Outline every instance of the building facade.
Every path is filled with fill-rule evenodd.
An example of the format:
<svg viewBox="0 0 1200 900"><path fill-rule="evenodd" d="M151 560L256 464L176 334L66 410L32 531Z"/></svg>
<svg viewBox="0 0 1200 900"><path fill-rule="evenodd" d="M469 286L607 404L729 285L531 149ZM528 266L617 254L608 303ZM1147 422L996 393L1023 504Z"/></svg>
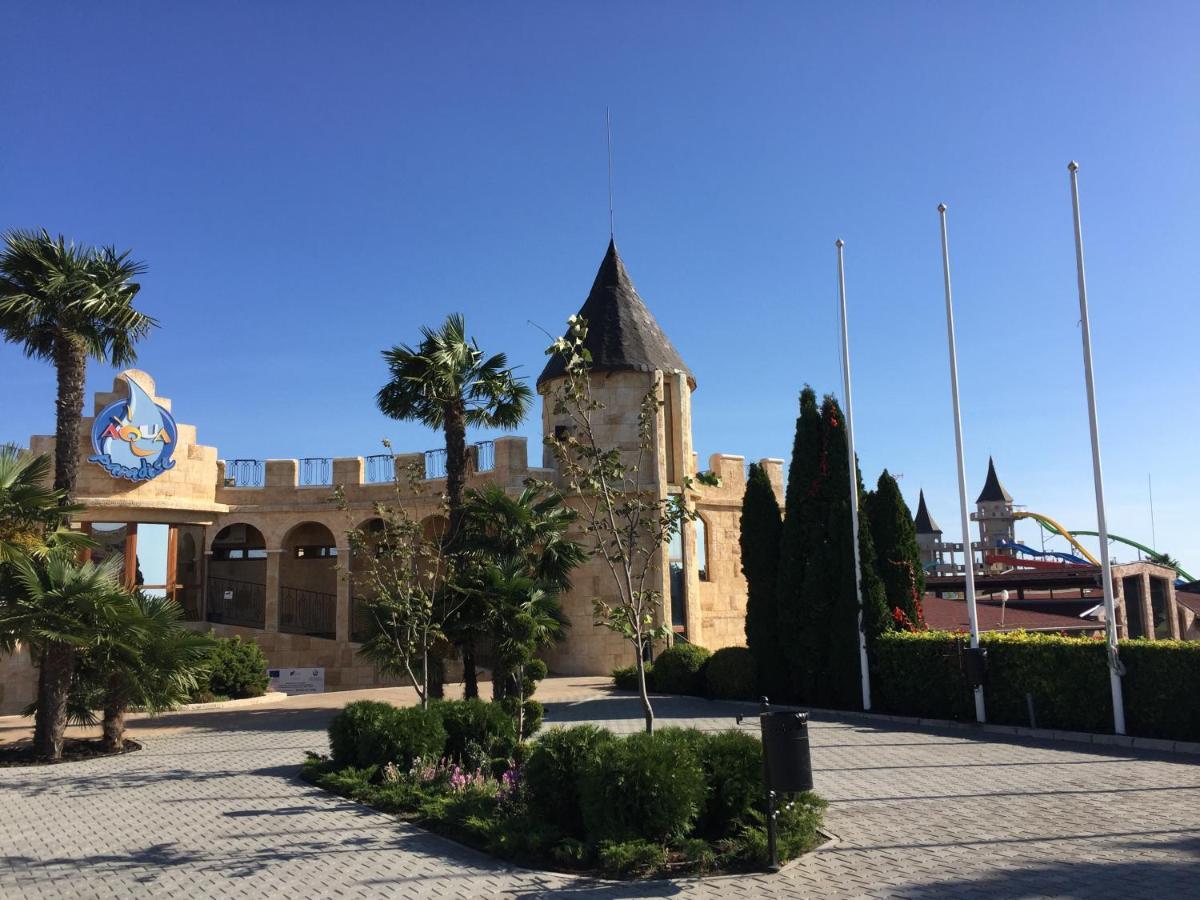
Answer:
<svg viewBox="0 0 1200 900"><path fill-rule="evenodd" d="M366 624L356 593L348 532L370 527L378 503L401 503L431 536L444 528L445 451L343 458L271 459L221 459L217 448L201 444L196 426L175 421L171 403L148 373L129 369L115 378L112 391L95 394L93 415L82 423L77 500L85 507L75 522L100 544L93 556L120 555L129 584L177 598L190 621L223 636L241 635L260 644L272 668L324 668L326 689L352 689L391 683L357 655ZM604 404L595 429L604 446L636 447L638 410L648 389L657 388L662 402L655 419L647 488L661 497L682 492L698 516L663 553L654 586L664 594L660 616L680 637L713 649L744 643L746 587L741 571L738 530L746 467L743 457L717 454L709 458L710 484L685 483L699 468L692 448L691 395L697 382L638 294L611 242L581 313L589 319L593 396ZM630 644L592 621L593 598L616 600L610 571L597 559L575 571L572 591L561 599L571 625L564 640L545 654L552 673L602 675L633 660ZM565 486L550 454L531 467L524 437L504 437L472 445L469 487L491 482L516 495L530 477ZM25 653L0 658L0 713L18 712L32 697L34 672ZM564 375L553 359L538 380L545 434L564 426L547 401ZM53 436L36 436L29 441L32 452L53 454ZM782 460L761 461L782 494ZM344 499L333 503L335 487Z"/></svg>

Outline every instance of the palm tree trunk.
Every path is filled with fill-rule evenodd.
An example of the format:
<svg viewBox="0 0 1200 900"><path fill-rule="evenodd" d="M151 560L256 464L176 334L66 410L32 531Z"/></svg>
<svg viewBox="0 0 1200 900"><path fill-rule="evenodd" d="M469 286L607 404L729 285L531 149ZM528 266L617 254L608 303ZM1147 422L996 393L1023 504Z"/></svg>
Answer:
<svg viewBox="0 0 1200 900"><path fill-rule="evenodd" d="M54 488L68 492L64 504L74 496L79 468L79 432L83 408L86 371L86 354L83 346L68 336L60 335L54 341L53 354L57 377L55 463Z"/></svg>
<svg viewBox="0 0 1200 900"><path fill-rule="evenodd" d="M102 746L113 753L123 750L124 744L125 726L129 703L128 693L125 689L124 680L120 674L114 672L109 678L103 704L102 735Z"/></svg>
<svg viewBox="0 0 1200 900"><path fill-rule="evenodd" d="M449 510L449 530L447 536L447 553L454 553L461 539L464 515L463 508L463 498L467 476L466 423L465 409L461 403L454 403L446 411L444 429L447 457L447 498ZM463 664L464 698L478 698L478 681L472 622L468 620L459 642ZM469 610L464 608L463 613L469 615Z"/></svg>
<svg viewBox="0 0 1200 900"><path fill-rule="evenodd" d="M35 751L40 758L51 760L61 759L67 718L68 697L75 659L75 650L70 646L58 643L49 645L44 655L39 675L37 719L35 733Z"/></svg>

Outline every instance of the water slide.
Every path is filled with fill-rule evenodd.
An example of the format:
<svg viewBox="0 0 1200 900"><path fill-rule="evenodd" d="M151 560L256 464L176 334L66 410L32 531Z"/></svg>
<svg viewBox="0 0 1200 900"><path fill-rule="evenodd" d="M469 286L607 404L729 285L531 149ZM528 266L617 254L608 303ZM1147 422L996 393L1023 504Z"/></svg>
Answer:
<svg viewBox="0 0 1200 900"><path fill-rule="evenodd" d="M1031 518L1035 520L1047 530L1064 537L1079 553L1088 563L1100 567L1100 562L1068 531L1059 523L1045 515L1030 511L1020 511L1013 514L1015 519Z"/></svg>
<svg viewBox="0 0 1200 900"><path fill-rule="evenodd" d="M1040 551L1015 541L1000 541L998 546L1014 550L1020 554L1043 559L1049 558L1073 565L1089 565L1088 560L1075 554L1052 551Z"/></svg>
<svg viewBox="0 0 1200 900"><path fill-rule="evenodd" d="M1047 517L1032 513L1016 513L1016 517L1027 517L1035 518L1043 528L1053 534L1060 535L1064 537L1074 545L1078 547L1078 543L1074 538L1073 534L1066 531L1062 526ZM1109 540L1118 542L1134 548L1151 557L1162 557L1160 553L1140 543L1110 532L1108 536ZM1174 565L1175 569L1179 578L1189 582L1197 580L1179 565ZM1098 537L1098 531L1078 530L1074 534Z"/></svg>

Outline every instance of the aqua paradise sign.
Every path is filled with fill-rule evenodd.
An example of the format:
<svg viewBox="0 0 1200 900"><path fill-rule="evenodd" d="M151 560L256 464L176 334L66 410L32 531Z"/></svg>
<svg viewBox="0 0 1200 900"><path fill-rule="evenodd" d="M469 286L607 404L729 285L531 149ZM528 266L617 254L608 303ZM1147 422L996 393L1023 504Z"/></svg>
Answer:
<svg viewBox="0 0 1200 900"><path fill-rule="evenodd" d="M113 478L124 478L135 482L148 481L173 467L175 463L171 457L178 439L177 426L170 412L160 405L128 376L121 376L128 389L128 396L105 407L95 419L92 429L92 442L94 453L88 460L102 466Z"/></svg>

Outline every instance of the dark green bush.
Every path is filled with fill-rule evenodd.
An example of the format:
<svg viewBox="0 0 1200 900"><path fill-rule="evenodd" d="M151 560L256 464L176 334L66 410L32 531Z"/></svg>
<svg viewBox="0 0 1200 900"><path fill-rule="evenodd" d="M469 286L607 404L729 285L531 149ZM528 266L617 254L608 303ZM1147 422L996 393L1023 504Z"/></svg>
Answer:
<svg viewBox="0 0 1200 900"><path fill-rule="evenodd" d="M516 742L514 720L500 703L491 703L477 699L432 701L429 708L440 716L446 735L445 747L439 753L472 769L482 767L493 758L511 758Z"/></svg>
<svg viewBox="0 0 1200 900"><path fill-rule="evenodd" d="M1111 732L1112 712L1105 644L1101 639L1017 632L982 635L981 644L988 650L988 670L985 697L989 722L1025 726L1030 724L1026 694L1032 694L1038 727L1054 729ZM973 719L973 702L962 661L965 636L933 631L916 633L896 632L881 636L875 643L876 694L881 711L914 716L957 719ZM1122 640L1118 651L1126 668L1123 685L1128 734L1179 740L1200 740L1200 697L1193 687L1200 683L1200 644L1190 642Z"/></svg>
<svg viewBox="0 0 1200 900"><path fill-rule="evenodd" d="M728 699L737 700L756 699L756 671L753 655L749 649L744 647L727 647L716 651L708 660L704 668L707 696L717 699Z"/></svg>
<svg viewBox="0 0 1200 900"><path fill-rule="evenodd" d="M407 772L416 758L442 755L448 739L439 710L416 707L398 708L386 703L365 700L350 703L330 721L329 736L332 759L337 766L380 767L391 762Z"/></svg>
<svg viewBox="0 0 1200 900"><path fill-rule="evenodd" d="M614 669L612 673L615 688L622 690L640 691L637 670L635 665ZM654 691L653 670L653 665L647 664L645 668L646 681L648 691Z"/></svg>
<svg viewBox="0 0 1200 900"><path fill-rule="evenodd" d="M605 841L599 845L597 854L598 862L603 873L611 877L626 878L650 875L662 869L666 863L666 850L662 844L636 839L623 842Z"/></svg>
<svg viewBox="0 0 1200 900"><path fill-rule="evenodd" d="M582 725L568 729L555 728L548 731L535 742L523 769L522 778L530 811L559 827L565 835L581 839L584 835L581 783L585 772L593 768L615 739L611 733L591 725Z"/></svg>
<svg viewBox="0 0 1200 900"><path fill-rule="evenodd" d="M252 641L245 641L239 636L231 638L219 638L212 652L212 663L207 682L208 692L217 696L225 696L236 699L260 696L265 693L269 680L267 673L267 661L260 647Z"/></svg>
<svg viewBox="0 0 1200 900"><path fill-rule="evenodd" d="M708 793L705 805L696 825L696 833L709 838L718 838L733 835L745 824L750 822L755 810L761 808L764 795L762 751L760 741L749 733L736 731L704 733L699 749L700 759L708 785Z"/></svg>
<svg viewBox="0 0 1200 900"><path fill-rule="evenodd" d="M811 792L798 795L779 810L777 821L778 852L781 859L793 858L818 846L824 840L819 830L826 802ZM744 826L734 836L719 843L719 859L725 866L762 869L769 861L767 832L763 813L755 811L752 824Z"/></svg>
<svg viewBox="0 0 1200 900"><path fill-rule="evenodd" d="M692 644L676 643L659 654L654 663L654 690L662 693L703 695L705 687L702 669L711 654L708 649Z"/></svg>
<svg viewBox="0 0 1200 900"><path fill-rule="evenodd" d="M707 787L694 740L676 728L649 734L641 733L613 742L583 774L581 802L584 827L588 841L595 843L605 840L626 841L640 838L661 843L687 835L705 806Z"/></svg>

